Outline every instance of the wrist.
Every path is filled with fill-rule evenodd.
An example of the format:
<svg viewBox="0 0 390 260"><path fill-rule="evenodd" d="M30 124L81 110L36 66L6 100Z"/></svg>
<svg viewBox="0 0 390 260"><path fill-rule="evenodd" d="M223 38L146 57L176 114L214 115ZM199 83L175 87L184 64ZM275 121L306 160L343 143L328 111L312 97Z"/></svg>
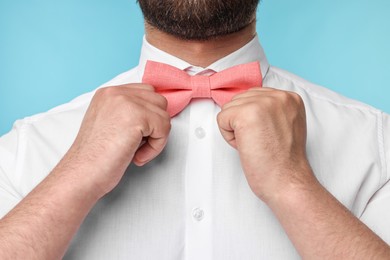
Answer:
<svg viewBox="0 0 390 260"><path fill-rule="evenodd" d="M52 172L51 174L52 176L61 180L61 185L68 186L70 192L83 194L84 198L80 196L87 201L91 200L93 204L107 193L100 183L96 177L96 175L101 175L104 173L101 173L104 169L86 158L84 158L79 154L72 151L69 151L58 164Z"/></svg>
<svg viewBox="0 0 390 260"><path fill-rule="evenodd" d="M309 164L305 162L295 167L289 167L283 168L286 170L277 170L277 173L271 173L272 176L276 176L270 182L267 188L267 192L264 192L261 198L266 204L272 208L282 206L287 203L299 203L299 200L303 200L305 196L313 196L313 194L324 188L322 186L315 177L313 173Z"/></svg>

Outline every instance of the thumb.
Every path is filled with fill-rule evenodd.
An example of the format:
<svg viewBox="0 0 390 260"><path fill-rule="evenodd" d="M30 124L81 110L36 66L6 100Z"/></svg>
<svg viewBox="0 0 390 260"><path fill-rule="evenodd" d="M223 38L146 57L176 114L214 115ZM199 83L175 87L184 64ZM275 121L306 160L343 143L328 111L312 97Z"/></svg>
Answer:
<svg viewBox="0 0 390 260"><path fill-rule="evenodd" d="M158 138L154 138L149 136L146 142L139 148L134 156L133 161L137 166L142 166L144 165L159 155L165 146L167 142L168 138L166 137Z"/></svg>
<svg viewBox="0 0 390 260"><path fill-rule="evenodd" d="M217 121L219 128L220 131L223 137L229 145L230 145L234 148L237 149L235 135L233 127L231 125L231 114L224 110L220 112L217 117Z"/></svg>

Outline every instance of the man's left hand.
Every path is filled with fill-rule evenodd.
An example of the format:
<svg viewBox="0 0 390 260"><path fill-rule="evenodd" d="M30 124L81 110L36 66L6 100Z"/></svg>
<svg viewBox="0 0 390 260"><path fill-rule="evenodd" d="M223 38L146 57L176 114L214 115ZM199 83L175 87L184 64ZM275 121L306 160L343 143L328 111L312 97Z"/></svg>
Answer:
<svg viewBox="0 0 390 260"><path fill-rule="evenodd" d="M306 158L306 120L304 103L299 95L295 93L268 88L255 87L234 97L230 102L224 105L217 119L220 130L225 140L232 146L238 150L245 175L252 190L258 197L267 203L279 194L278 192L292 185L303 185L315 179Z"/></svg>

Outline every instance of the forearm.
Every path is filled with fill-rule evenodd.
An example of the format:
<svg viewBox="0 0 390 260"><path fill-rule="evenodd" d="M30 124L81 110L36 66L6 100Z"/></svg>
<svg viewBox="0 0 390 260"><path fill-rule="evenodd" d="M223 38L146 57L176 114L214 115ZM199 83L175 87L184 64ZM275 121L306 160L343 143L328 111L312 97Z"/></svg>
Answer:
<svg viewBox="0 0 390 260"><path fill-rule="evenodd" d="M165 147L170 129L170 116L166 110L167 102L164 97L154 92L153 86L141 84L126 84L126 85L103 88L97 90L85 115L78 134L68 153L47 178L7 215L0 222L0 259L57 259L63 256L73 236L90 210L103 195L109 192L118 184L127 168L132 161L139 166L145 164L157 156ZM140 147L143 137L146 141Z"/></svg>
<svg viewBox="0 0 390 260"><path fill-rule="evenodd" d="M268 203L283 226L288 235L303 259L390 259L390 247L352 214L313 178L310 183L289 185L274 201Z"/></svg>
<svg viewBox="0 0 390 260"><path fill-rule="evenodd" d="M99 198L96 191L88 182L86 169L82 167L69 167L64 161L59 164L45 180L40 184L8 214L0 221L0 259L60 259L64 254L73 236L87 214Z"/></svg>

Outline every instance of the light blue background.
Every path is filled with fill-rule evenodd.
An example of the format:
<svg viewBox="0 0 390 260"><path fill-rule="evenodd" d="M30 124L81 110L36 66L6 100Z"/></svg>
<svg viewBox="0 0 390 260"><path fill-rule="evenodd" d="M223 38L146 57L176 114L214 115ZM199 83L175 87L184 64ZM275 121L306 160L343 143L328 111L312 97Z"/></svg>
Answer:
<svg viewBox="0 0 390 260"><path fill-rule="evenodd" d="M82 93L92 90L113 77L137 64L143 32L143 23L141 14L135 0L69 0L65 1L51 0L0 0L0 135L10 130L13 122L17 119L50 109L55 106L68 101ZM390 85L388 79L390 72L390 0L263 0L258 13L258 31L269 60L274 65L291 71L318 84L324 85L347 96L366 102L385 111L390 113Z"/></svg>

